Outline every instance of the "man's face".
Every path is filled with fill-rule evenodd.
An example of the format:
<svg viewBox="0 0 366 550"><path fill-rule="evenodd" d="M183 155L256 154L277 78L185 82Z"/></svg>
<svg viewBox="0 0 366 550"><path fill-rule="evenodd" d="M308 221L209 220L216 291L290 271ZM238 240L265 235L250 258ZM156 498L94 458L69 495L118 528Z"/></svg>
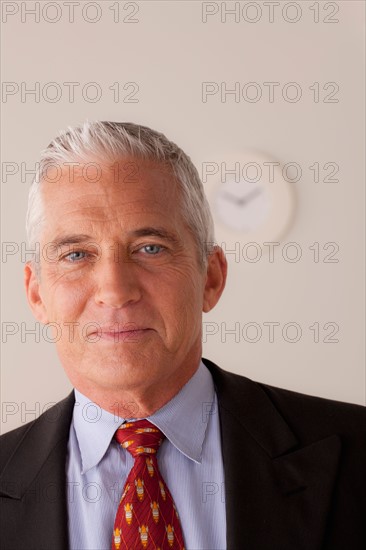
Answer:
<svg viewBox="0 0 366 550"><path fill-rule="evenodd" d="M197 246L181 215L179 193L172 174L162 166L148 161L131 160L138 170L132 178L125 177L127 158L119 163L120 179L116 178L116 167L102 167L102 178L95 184L82 177L81 167L75 170L73 182L68 172L56 183L44 182L43 187L45 223L41 236L41 276L38 282L30 266L26 266L26 283L29 301L36 316L42 323L54 323L56 344L60 359L73 385L86 394L91 386L107 393L110 389L131 391L168 383L189 378L197 366L201 355L201 327L202 311L209 311L217 301L208 287L209 277L198 261Z"/></svg>

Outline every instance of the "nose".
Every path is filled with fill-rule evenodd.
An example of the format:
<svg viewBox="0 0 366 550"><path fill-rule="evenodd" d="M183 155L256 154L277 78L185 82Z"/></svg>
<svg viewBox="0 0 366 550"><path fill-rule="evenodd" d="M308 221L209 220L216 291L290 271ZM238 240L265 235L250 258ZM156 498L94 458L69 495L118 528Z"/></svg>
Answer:
<svg viewBox="0 0 366 550"><path fill-rule="evenodd" d="M100 265L94 267L97 274L97 289L95 293L95 300L98 305L119 309L131 304L140 300L142 294L141 289L134 265L132 262L117 260L114 258L100 259Z"/></svg>

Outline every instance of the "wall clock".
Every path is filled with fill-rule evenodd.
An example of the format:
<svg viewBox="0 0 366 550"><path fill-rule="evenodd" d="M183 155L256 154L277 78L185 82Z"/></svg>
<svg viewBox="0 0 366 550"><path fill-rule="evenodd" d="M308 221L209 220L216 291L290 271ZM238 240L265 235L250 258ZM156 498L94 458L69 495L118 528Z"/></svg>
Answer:
<svg viewBox="0 0 366 550"><path fill-rule="evenodd" d="M255 242L262 246L264 242L279 242L289 227L293 218L295 209L295 202L294 183L290 181L279 162L258 153L249 153L240 154L220 163L218 173L207 177L206 187L214 218L216 233L216 240L229 238L232 243L236 241Z"/></svg>

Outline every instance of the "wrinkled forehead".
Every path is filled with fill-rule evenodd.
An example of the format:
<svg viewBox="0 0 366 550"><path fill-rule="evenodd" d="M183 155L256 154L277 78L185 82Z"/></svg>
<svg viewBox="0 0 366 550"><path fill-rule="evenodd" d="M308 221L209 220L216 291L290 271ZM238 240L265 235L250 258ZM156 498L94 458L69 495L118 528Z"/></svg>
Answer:
<svg viewBox="0 0 366 550"><path fill-rule="evenodd" d="M158 162L154 160L128 156L113 159L90 157L85 159L65 160L50 160L44 163L41 170L40 177L42 187L48 184L60 185L93 184L109 185L114 183L117 184L137 184L143 181L144 183L157 178L163 178L165 182L171 185L177 182L172 169L167 163Z"/></svg>
<svg viewBox="0 0 366 550"><path fill-rule="evenodd" d="M42 197L44 217L47 225L77 223L87 221L122 221L126 220L130 223L136 218L159 216L176 224L182 216L180 208L181 204L179 187L172 171L165 165L150 161L127 157L114 162L103 162L91 159L86 162L76 162L50 167L48 173L44 175L42 182Z"/></svg>
<svg viewBox="0 0 366 550"><path fill-rule="evenodd" d="M41 176L41 184L42 197L45 208L52 206L65 195L70 198L83 200L95 196L108 196L116 198L134 194L136 195L148 193L152 200L168 200L179 192L179 186L171 168L167 165L146 159L124 157L114 161L102 160L90 158L82 161L53 162L44 167Z"/></svg>

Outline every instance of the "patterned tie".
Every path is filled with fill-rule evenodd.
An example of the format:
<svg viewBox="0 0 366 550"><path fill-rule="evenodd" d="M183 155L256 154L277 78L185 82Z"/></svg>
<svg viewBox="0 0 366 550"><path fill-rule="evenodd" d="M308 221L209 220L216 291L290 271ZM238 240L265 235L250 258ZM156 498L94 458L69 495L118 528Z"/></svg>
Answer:
<svg viewBox="0 0 366 550"><path fill-rule="evenodd" d="M122 447L130 452L135 461L126 481L117 512L114 527L112 542L112 550L184 550L183 537L178 514L172 497L159 471L156 454L165 436L161 431L146 419L130 423L125 423L115 432L115 438Z"/></svg>

